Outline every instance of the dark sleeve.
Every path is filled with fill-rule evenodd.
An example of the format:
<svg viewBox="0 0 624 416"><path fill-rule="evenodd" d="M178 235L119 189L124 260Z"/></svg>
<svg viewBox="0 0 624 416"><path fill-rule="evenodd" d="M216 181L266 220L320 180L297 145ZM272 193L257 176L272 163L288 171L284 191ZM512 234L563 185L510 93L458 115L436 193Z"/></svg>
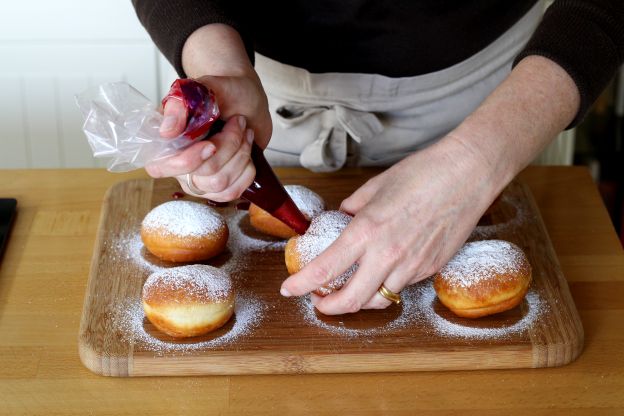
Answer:
<svg viewBox="0 0 624 416"><path fill-rule="evenodd" d="M139 19L156 45L173 66L181 77L186 76L182 67L182 49L187 38L197 29L205 25L213 23L220 23L229 25L239 32L243 39L248 55L253 63L253 42L250 37L243 17L238 16L232 1L170 0L131 0Z"/></svg>
<svg viewBox="0 0 624 416"><path fill-rule="evenodd" d="M579 89L581 101L578 113L568 128L574 127L583 119L590 107L606 86L624 60L624 0L557 0L548 9L536 31L524 49L515 60L514 65L526 56L537 55L549 58L561 66L571 77Z"/></svg>

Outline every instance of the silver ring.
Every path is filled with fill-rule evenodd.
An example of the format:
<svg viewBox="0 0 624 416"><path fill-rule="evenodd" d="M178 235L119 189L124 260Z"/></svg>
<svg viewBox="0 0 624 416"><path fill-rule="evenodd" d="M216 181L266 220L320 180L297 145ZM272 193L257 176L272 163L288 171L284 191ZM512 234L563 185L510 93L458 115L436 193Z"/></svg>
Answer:
<svg viewBox="0 0 624 416"><path fill-rule="evenodd" d="M197 195L203 195L207 193L207 191L204 191L196 187L194 183L193 182L193 178L191 173L189 173L185 175L187 188L194 194Z"/></svg>

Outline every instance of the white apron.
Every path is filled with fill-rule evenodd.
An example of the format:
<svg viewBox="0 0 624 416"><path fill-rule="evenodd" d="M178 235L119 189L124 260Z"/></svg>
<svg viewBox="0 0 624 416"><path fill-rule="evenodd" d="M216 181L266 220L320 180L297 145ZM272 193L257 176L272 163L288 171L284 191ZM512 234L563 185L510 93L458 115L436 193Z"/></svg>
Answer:
<svg viewBox="0 0 624 416"><path fill-rule="evenodd" d="M283 64L256 53L255 66L267 94L273 125L273 134L265 154L270 163L275 166L303 166L313 171L324 172L337 170L344 166L388 166L442 137L463 121L495 88L510 72L513 60L528 40L543 14L543 4L539 0L536 5L512 27L483 50L466 60L444 70L412 77L394 78L373 74L341 73L311 73L303 69Z"/></svg>

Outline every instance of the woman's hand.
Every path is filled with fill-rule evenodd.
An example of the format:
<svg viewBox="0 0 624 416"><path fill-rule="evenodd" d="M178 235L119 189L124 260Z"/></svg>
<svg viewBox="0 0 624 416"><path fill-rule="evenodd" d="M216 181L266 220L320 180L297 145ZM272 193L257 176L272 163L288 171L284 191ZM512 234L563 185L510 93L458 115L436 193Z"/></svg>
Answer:
<svg viewBox="0 0 624 416"><path fill-rule="evenodd" d="M397 294L405 287L433 274L442 267L467 239L482 214L497 194L487 175L488 165L481 155L469 149L457 138L450 136L432 146L407 158L383 173L371 179L342 203L341 209L355 216L343 233L330 247L298 273L287 279L281 287L294 296L305 294L328 282L357 262L359 266L356 272L342 289L324 298L312 295L316 308L324 314L341 314L360 310L386 308L391 302L376 292L382 284Z"/></svg>
<svg viewBox="0 0 624 416"><path fill-rule="evenodd" d="M254 141L264 148L269 140L272 128L265 95L259 81L253 77L233 76L204 76L196 80L214 91L223 118L227 120L223 130L205 141L197 142L176 155L150 163L146 167L146 171L153 177L177 177L185 192L194 194L188 187L186 175L190 173L194 186L207 193L200 196L216 201L225 202L237 199L255 178L255 169L250 157L251 145ZM187 114L184 105L179 100L168 100L164 109L164 120L160 129L162 137L173 138L181 134L186 126Z"/></svg>
<svg viewBox="0 0 624 416"><path fill-rule="evenodd" d="M350 224L336 241L298 273L288 278L282 285L282 294L299 296L314 290L336 277L357 262L360 267L342 289L324 298L312 297L317 309L326 314L338 314L357 311L362 308L385 308L391 303L376 292L382 283L396 294L409 284L419 281L438 271L462 245L487 207L499 193L574 117L579 107L580 94L572 78L557 64L542 56L528 56L518 64L507 79L493 92L479 108L451 133L433 145L407 158L368 182L342 203L342 209L355 215Z"/></svg>
<svg viewBox="0 0 624 416"><path fill-rule="evenodd" d="M202 197L221 202L231 201L239 197L255 178L255 169L250 157L252 142L256 143L263 148L268 144L272 130L266 95L259 79L248 58L239 35L234 29L221 23L201 27L188 38L183 50L183 66L188 75L215 92L222 118L227 121L222 131L205 141L198 142L174 156L152 162L145 167L151 177L177 177L185 192L194 194L188 187L187 178L198 189L205 192ZM161 137L174 139L185 130L187 119L187 112L182 102L175 100L168 100L163 110L164 118L160 128Z"/></svg>

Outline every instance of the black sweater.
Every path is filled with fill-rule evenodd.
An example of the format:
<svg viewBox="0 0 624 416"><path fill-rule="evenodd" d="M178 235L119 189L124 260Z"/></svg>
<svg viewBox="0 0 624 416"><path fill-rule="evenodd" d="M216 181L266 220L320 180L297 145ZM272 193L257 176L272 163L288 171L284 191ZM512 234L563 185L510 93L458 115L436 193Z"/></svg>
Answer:
<svg viewBox="0 0 624 416"><path fill-rule="evenodd" d="M156 44L183 77L181 53L185 41L195 29L210 23L225 23L239 30L252 60L254 50L279 62L304 68L314 73L333 72L374 73L392 77L414 76L439 70L460 62L487 46L523 16L534 4L536 0L404 0L390 1L368 0L305 0L250 2L230 0L132 0L139 18ZM624 0L556 0L548 10L535 33L515 62L529 55L542 55L556 62L570 74L581 92L581 106L572 126L579 122L624 60Z"/></svg>

